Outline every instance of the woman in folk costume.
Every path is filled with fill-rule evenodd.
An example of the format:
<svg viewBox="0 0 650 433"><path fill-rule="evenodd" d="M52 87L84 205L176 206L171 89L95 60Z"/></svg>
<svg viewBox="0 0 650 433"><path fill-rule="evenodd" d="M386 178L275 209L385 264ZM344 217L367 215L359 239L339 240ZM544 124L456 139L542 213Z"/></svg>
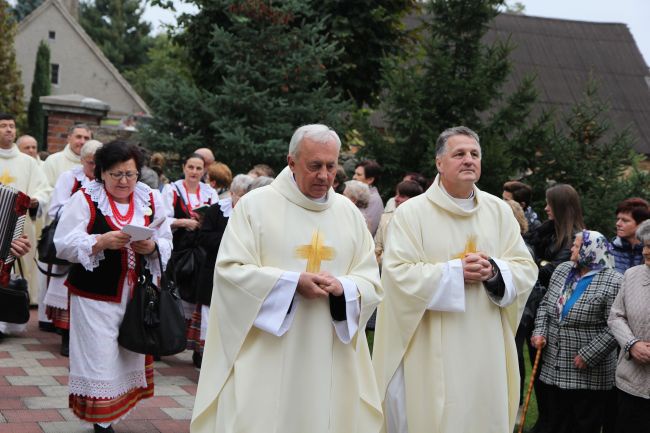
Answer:
<svg viewBox="0 0 650 433"><path fill-rule="evenodd" d="M540 380L548 385L548 431L556 433L600 433L603 421L607 392L613 388L616 363L616 341L607 323L611 307L621 285L622 276L613 269L614 261L609 242L600 232L584 230L577 234L572 247L570 261L560 264L552 275L547 292L540 305L537 315L531 343L539 350L544 349L540 376Z"/></svg>
<svg viewBox="0 0 650 433"><path fill-rule="evenodd" d="M79 419L94 423L94 432L114 432L111 424L123 418L140 400L153 396L153 357L134 353L119 346L117 340L120 326L138 276L137 271L142 260L155 278L161 275L155 250L157 243L163 264L167 262L171 251L171 233L159 192L138 181L139 171L143 163L143 157L138 147L121 141L114 141L103 146L95 155L95 179L73 195L64 208L54 238L59 257L73 263L65 284L70 289L70 345L69 406ZM130 242L130 236L120 230L127 224L156 227L151 239Z"/></svg>
<svg viewBox="0 0 650 433"><path fill-rule="evenodd" d="M209 206L218 202L219 198L215 190L207 184L200 182L206 170L204 159L201 155L194 153L185 159L183 166L184 179L180 179L165 186L163 193L166 205L168 221L173 232L173 251L169 269L171 273L170 277L175 281L183 302L185 317L188 323L188 349L194 350L193 361L198 368L201 358L200 332L201 324L201 305L197 303L197 293L198 276L204 256L204 252L198 250L198 234L201 224L201 216L193 210L203 206ZM194 254L195 259L201 263L195 263L193 271L181 278L178 273L173 273L181 268L178 261L185 258L185 254Z"/></svg>
<svg viewBox="0 0 650 433"><path fill-rule="evenodd" d="M73 194L86 185L95 178L94 172L95 166L95 152L102 146L101 142L94 140L89 140L81 147L80 158L82 165L62 173L58 179L52 194L49 206L48 215L51 221L55 220L62 210L64 205L69 201ZM60 330L62 341L60 352L62 356L69 356L69 294L65 282L69 268L68 265L54 265L48 266L48 271L46 275L47 291L44 301L46 306L46 314L56 328Z"/></svg>

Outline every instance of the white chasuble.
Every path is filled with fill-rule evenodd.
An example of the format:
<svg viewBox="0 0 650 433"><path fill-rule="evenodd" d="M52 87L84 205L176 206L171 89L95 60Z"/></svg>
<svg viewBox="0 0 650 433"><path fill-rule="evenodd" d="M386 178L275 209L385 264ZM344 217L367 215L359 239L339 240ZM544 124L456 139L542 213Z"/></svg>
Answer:
<svg viewBox="0 0 650 433"><path fill-rule="evenodd" d="M474 188L475 206L471 209L464 209L442 190L437 178L426 193L408 201L397 209L391 223L383 259L382 285L385 291L385 300L378 310L373 359L379 388L388 418L388 424L401 433L504 433L513 431L519 398L519 372L514 337L525 303L537 276L537 269L519 233L519 227L509 206L500 199ZM465 253L481 251L494 258L501 271L507 289L502 299L493 299L481 283L464 283L460 259ZM406 409L397 414L401 419L390 419L392 410L401 407ZM401 388L397 404L390 403L396 388Z"/></svg>
<svg viewBox="0 0 650 433"><path fill-rule="evenodd" d="M23 153L22 154L15 145L10 149L0 149L0 183L13 187L33 198L38 199L40 210L46 205L49 197L50 191L47 181L39 165L35 159ZM34 262L36 246L36 234L34 222L28 215L25 220L24 233L28 237L32 247L29 253L21 258L23 271L28 282L28 288L31 304L38 303L39 287L38 271ZM22 325L18 327L10 327L0 330L4 332L22 329ZM18 273L17 266L15 272Z"/></svg>
<svg viewBox="0 0 650 433"><path fill-rule="evenodd" d="M324 202L311 201L298 190L289 167L285 169L271 185L250 192L239 201L231 216L221 244L217 261L205 350L191 427L192 433L373 433L379 431L382 421L381 407L364 332L365 324L380 300L381 294L373 242L362 215L350 201L330 189ZM264 302L283 275L307 271L322 270L356 285L360 304L359 330L347 345L337 336L327 298L312 300L304 298L296 292L291 307L292 320L286 333L277 336L253 326Z"/></svg>
<svg viewBox="0 0 650 433"><path fill-rule="evenodd" d="M67 143L63 150L50 155L43 163L43 170L51 187L54 187L59 177L62 173L81 165L80 156L76 154L70 149L70 145Z"/></svg>

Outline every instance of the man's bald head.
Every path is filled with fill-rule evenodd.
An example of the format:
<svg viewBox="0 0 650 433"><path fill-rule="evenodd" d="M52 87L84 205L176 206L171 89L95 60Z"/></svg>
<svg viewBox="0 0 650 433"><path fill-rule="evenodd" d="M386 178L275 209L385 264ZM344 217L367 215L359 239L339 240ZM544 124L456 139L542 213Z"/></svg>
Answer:
<svg viewBox="0 0 650 433"><path fill-rule="evenodd" d="M16 143L20 151L38 160L38 147L37 140L33 137L29 135L23 135L19 137Z"/></svg>
<svg viewBox="0 0 650 433"><path fill-rule="evenodd" d="M200 148L193 152L202 156L205 162L205 166L206 168L215 161L215 158L213 152L208 148Z"/></svg>

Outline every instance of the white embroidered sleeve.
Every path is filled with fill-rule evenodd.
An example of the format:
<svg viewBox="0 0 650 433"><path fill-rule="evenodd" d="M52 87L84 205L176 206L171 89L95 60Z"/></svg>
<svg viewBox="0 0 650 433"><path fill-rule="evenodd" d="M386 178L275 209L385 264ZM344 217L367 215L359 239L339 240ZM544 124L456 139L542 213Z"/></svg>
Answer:
<svg viewBox="0 0 650 433"><path fill-rule="evenodd" d="M281 336L285 334L291 326L298 304L298 299L295 295L300 273L296 272L284 272L271 290L269 294L264 301L254 322L254 326L264 331L272 334L276 336ZM288 310L291 305L291 311Z"/></svg>
<svg viewBox="0 0 650 433"><path fill-rule="evenodd" d="M95 244L97 235L88 234L86 230L90 220L90 211L86 200L82 192L78 191L72 197L66 206L63 207L58 225L55 233L54 240L57 250L57 257L67 260L73 263L80 263L87 270L92 271L95 267L99 266L99 262L104 259L104 255L103 251L93 255L92 248Z"/></svg>
<svg viewBox="0 0 650 433"><path fill-rule="evenodd" d="M346 321L332 321L338 338L345 344L349 344L359 327L360 308L359 301L359 292L355 283L351 280L344 277L338 278L343 287L346 304Z"/></svg>
<svg viewBox="0 0 650 433"><path fill-rule="evenodd" d="M447 262L441 279L438 287L433 289L433 295L427 307L428 310L454 312L465 312L465 284L463 276L463 271L461 259L455 259Z"/></svg>

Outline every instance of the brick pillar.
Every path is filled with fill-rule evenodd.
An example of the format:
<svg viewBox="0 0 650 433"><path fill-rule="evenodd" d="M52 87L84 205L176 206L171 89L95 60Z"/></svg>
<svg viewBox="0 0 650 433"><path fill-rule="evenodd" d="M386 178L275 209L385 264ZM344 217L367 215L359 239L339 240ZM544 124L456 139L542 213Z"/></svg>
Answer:
<svg viewBox="0 0 650 433"><path fill-rule="evenodd" d="M54 153L63 149L67 142L67 136L70 127L76 124L83 123L88 124L93 130L100 125L101 121L106 115L110 109L109 105L96 99L85 97L81 95L58 95L54 96L46 96L39 98L46 114L47 134L47 141L44 148L50 153Z"/></svg>

